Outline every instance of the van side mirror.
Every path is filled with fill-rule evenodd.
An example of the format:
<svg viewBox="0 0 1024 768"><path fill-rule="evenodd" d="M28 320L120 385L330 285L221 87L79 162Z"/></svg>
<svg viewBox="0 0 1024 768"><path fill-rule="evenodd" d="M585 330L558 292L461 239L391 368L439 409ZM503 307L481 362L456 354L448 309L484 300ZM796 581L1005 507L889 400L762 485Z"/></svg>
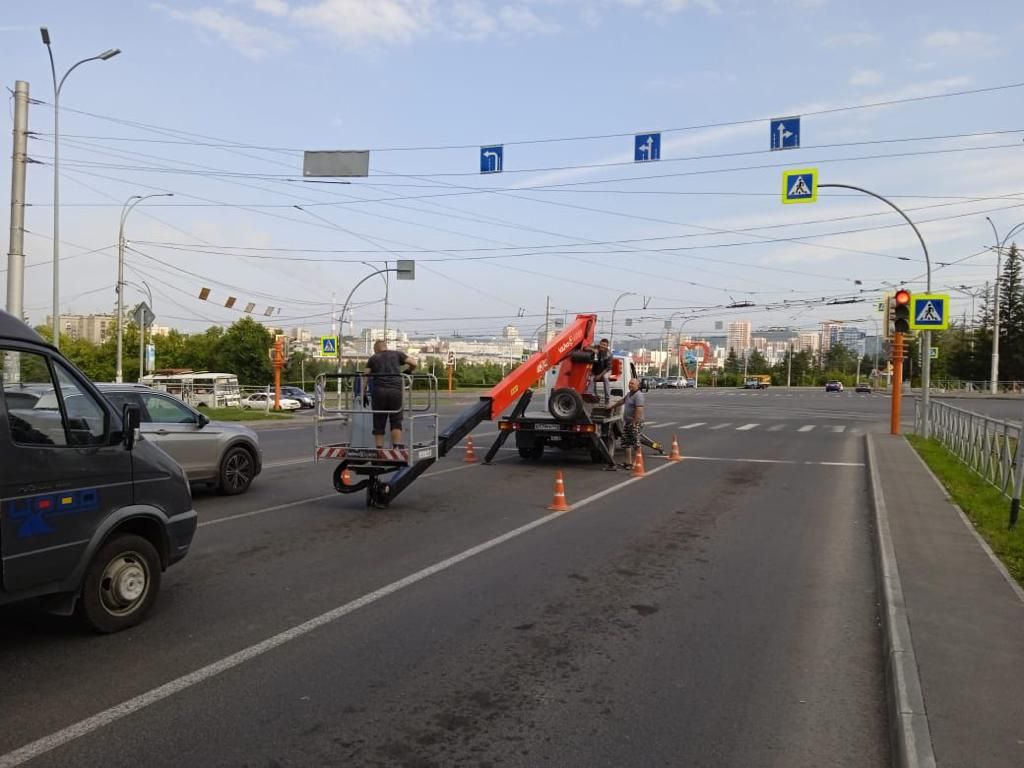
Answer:
<svg viewBox="0 0 1024 768"><path fill-rule="evenodd" d="M137 432L141 424L141 410L138 405L130 404L124 404L122 411L122 419L124 434L124 447L128 450L132 450L135 443Z"/></svg>

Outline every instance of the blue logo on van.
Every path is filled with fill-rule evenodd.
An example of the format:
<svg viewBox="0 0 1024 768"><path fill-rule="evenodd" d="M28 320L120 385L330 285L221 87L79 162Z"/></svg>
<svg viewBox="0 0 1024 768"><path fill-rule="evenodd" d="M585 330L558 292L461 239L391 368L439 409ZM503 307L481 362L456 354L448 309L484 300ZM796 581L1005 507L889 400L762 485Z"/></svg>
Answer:
<svg viewBox="0 0 1024 768"><path fill-rule="evenodd" d="M4 514L12 520L21 523L17 533L18 538L23 539L52 533L56 530L51 523L51 518L94 511L99 507L98 493L97 489L86 489L53 494L49 494L7 501Z"/></svg>

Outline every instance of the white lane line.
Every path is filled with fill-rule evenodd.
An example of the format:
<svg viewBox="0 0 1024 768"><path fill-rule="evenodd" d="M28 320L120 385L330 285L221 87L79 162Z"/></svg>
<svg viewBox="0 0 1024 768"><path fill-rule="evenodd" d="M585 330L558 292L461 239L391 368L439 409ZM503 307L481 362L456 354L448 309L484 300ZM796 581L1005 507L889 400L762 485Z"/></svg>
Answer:
<svg viewBox="0 0 1024 768"><path fill-rule="evenodd" d="M154 704L191 688L340 619L358 610L526 533L560 518L568 512L553 512L427 567L248 647L60 730L0 756L0 768L13 768L94 732ZM570 513L645 478L630 478L581 500L570 507ZM664 464L647 472L647 477L673 466L674 462Z"/></svg>
<svg viewBox="0 0 1024 768"><path fill-rule="evenodd" d="M748 431L755 428L760 425L756 423L750 423L736 428L736 431Z"/></svg>
<svg viewBox="0 0 1024 768"><path fill-rule="evenodd" d="M227 516L199 523L198 528L246 518L281 510L309 503L337 497L341 495L336 491L329 494L306 498L291 502ZM480 465L476 464L463 464L458 466L426 473L423 475L423 479L467 469Z"/></svg>
<svg viewBox="0 0 1024 768"><path fill-rule="evenodd" d="M847 427L844 425L833 425L831 428L834 433L841 433L845 431Z"/></svg>
<svg viewBox="0 0 1024 768"><path fill-rule="evenodd" d="M776 459L739 458L725 457L717 457L695 456L684 455L682 460L710 461L752 463L798 465L821 466L852 467L864 467L865 463L855 462L839 462L807 461Z"/></svg>
<svg viewBox="0 0 1024 768"><path fill-rule="evenodd" d="M817 425L805 425L800 427L798 431L801 432L807 432L811 431L816 428L814 427Z"/></svg>
<svg viewBox="0 0 1024 768"><path fill-rule="evenodd" d="M316 460L312 457L306 458L299 458L287 460L282 460L263 464L263 470L275 469L277 468L293 466L306 463L314 462Z"/></svg>
<svg viewBox="0 0 1024 768"><path fill-rule="evenodd" d="M692 429L697 427L704 426L707 422L698 422L690 424L681 427L681 429Z"/></svg>
<svg viewBox="0 0 1024 768"><path fill-rule="evenodd" d="M723 429L732 425L731 421L726 423L721 424L711 427L710 428L710 429L715 430Z"/></svg>
<svg viewBox="0 0 1024 768"><path fill-rule="evenodd" d="M767 431L774 432L780 431L784 429L787 425L784 423L780 423L767 428Z"/></svg>
<svg viewBox="0 0 1024 768"><path fill-rule="evenodd" d="M646 425L650 428L657 428L675 425L677 422L671 421L673 422L668 422Z"/></svg>

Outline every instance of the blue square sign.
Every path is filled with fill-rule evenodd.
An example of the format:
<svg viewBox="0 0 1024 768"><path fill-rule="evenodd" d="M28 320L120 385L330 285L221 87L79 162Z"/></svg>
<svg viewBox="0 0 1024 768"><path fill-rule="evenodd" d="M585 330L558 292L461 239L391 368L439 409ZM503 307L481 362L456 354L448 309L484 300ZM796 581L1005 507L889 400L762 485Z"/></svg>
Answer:
<svg viewBox="0 0 1024 768"><path fill-rule="evenodd" d="M660 133L635 134L634 153L634 158L635 162L644 162L660 160L660 143L661 137Z"/></svg>
<svg viewBox="0 0 1024 768"><path fill-rule="evenodd" d="M503 145L481 146L480 153L480 173L497 173L503 171Z"/></svg>
<svg viewBox="0 0 1024 768"><path fill-rule="evenodd" d="M770 120L770 150L794 149L800 147L800 117L785 117Z"/></svg>

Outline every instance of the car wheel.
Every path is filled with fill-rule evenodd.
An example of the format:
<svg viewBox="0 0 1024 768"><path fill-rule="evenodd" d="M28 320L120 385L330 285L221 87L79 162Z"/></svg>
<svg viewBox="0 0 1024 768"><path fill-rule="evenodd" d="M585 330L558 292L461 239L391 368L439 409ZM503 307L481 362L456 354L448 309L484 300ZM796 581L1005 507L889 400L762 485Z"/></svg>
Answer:
<svg viewBox="0 0 1024 768"><path fill-rule="evenodd" d="M250 486L255 474L255 464L252 454L245 448L237 446L228 450L222 459L219 476L219 491L225 495L235 495L245 492Z"/></svg>
<svg viewBox="0 0 1024 768"><path fill-rule="evenodd" d="M101 633L113 633L136 625L143 619L155 600L161 581L161 561L155 548L146 538L133 534L123 534L111 539L102 547L89 564L77 608L80 618L92 629Z"/></svg>

